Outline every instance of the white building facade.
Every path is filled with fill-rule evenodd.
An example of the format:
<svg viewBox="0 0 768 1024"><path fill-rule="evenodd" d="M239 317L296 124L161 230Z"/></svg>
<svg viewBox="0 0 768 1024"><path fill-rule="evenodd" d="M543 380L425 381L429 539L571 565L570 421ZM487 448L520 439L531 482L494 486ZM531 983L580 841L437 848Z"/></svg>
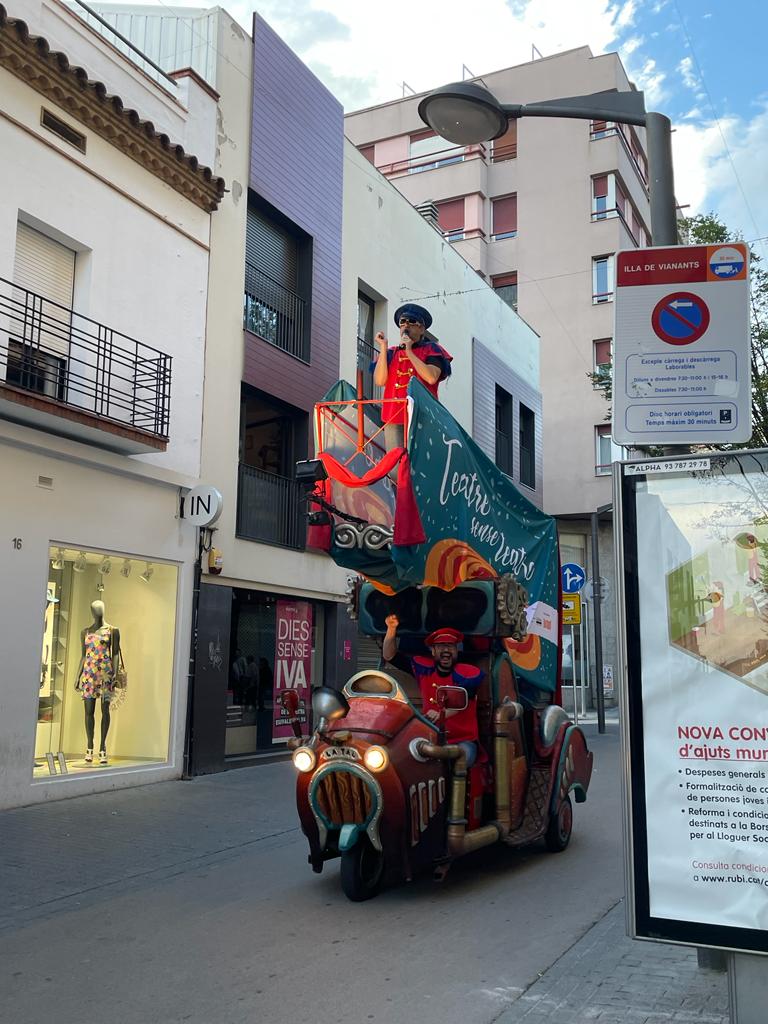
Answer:
<svg viewBox="0 0 768 1024"><path fill-rule="evenodd" d="M0 7L0 460L3 476L0 612L0 808L178 777L182 774L196 535L179 516L180 496L200 479L206 308L211 221L225 186L207 167L214 158L216 99L195 74L150 75L58 0L26 0L17 11ZM127 687L114 687L118 668L127 670Z"/></svg>

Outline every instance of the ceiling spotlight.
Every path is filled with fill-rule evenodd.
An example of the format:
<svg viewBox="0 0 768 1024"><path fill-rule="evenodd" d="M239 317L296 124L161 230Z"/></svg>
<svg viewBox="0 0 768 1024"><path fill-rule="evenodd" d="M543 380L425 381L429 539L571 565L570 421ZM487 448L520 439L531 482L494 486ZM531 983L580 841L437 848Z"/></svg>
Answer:
<svg viewBox="0 0 768 1024"><path fill-rule="evenodd" d="M59 548L55 558L51 559L51 568L55 570L59 570L63 569L64 565L64 553L63 549Z"/></svg>
<svg viewBox="0 0 768 1024"><path fill-rule="evenodd" d="M85 553L81 550L78 557L73 564L73 571L80 573L86 571L87 567L87 561Z"/></svg>
<svg viewBox="0 0 768 1024"><path fill-rule="evenodd" d="M124 563L120 570L121 575L126 578L130 577L131 571L131 563L129 559L125 559Z"/></svg>
<svg viewBox="0 0 768 1024"><path fill-rule="evenodd" d="M154 571L151 563L146 563L146 567L143 573L141 573L139 578L145 583L149 583L153 575Z"/></svg>
<svg viewBox="0 0 768 1024"><path fill-rule="evenodd" d="M105 555L103 559L98 568L98 571L103 575L108 575L111 571L112 566L111 561L108 556Z"/></svg>

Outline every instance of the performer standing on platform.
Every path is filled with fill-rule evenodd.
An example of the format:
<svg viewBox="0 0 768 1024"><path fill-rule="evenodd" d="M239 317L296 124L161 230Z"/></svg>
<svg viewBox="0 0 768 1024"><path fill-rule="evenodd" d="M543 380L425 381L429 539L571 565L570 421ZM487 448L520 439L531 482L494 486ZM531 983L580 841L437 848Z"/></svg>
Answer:
<svg viewBox="0 0 768 1024"><path fill-rule="evenodd" d="M384 387L383 417L387 449L404 446L405 407L385 399L406 399L409 380L415 375L437 399L439 384L450 375L452 356L438 344L424 337L432 322L431 314L424 307L408 302L396 310L394 320L400 331L400 344L395 348L389 348L387 340L382 332L378 332L375 338L375 344L378 348L378 356L374 366L374 385Z"/></svg>

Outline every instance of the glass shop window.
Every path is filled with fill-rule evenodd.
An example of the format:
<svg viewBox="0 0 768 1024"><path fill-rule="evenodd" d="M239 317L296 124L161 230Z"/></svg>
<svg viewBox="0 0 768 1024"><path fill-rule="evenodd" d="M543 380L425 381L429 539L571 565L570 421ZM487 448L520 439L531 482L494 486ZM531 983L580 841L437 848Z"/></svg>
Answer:
<svg viewBox="0 0 768 1024"><path fill-rule="evenodd" d="M56 545L50 548L43 616L38 712L32 777L47 779L69 774L139 766L168 761L177 597L177 566L133 556Z"/></svg>

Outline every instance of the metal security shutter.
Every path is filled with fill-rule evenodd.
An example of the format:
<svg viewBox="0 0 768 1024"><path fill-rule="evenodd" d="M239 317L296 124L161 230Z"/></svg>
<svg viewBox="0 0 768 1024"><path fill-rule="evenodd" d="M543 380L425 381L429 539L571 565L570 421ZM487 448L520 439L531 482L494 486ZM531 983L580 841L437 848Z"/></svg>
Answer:
<svg viewBox="0 0 768 1024"><path fill-rule="evenodd" d="M40 348L46 350L66 355L68 351L68 326L71 320L70 310L73 300L75 261L75 252L19 221L17 228L14 274L14 281L19 287L50 301L43 304L43 316L45 320L61 322L66 328L41 332ZM23 303L27 300L22 292L16 292L16 301Z"/></svg>
<svg viewBox="0 0 768 1024"><path fill-rule="evenodd" d="M381 657L381 649L376 637L358 636L358 662L357 660L358 671L368 668L378 669Z"/></svg>
<svg viewBox="0 0 768 1024"><path fill-rule="evenodd" d="M297 240L285 229L254 209L250 208L247 215L246 261L267 275L274 281L293 292L297 292L297 275L298 251Z"/></svg>

